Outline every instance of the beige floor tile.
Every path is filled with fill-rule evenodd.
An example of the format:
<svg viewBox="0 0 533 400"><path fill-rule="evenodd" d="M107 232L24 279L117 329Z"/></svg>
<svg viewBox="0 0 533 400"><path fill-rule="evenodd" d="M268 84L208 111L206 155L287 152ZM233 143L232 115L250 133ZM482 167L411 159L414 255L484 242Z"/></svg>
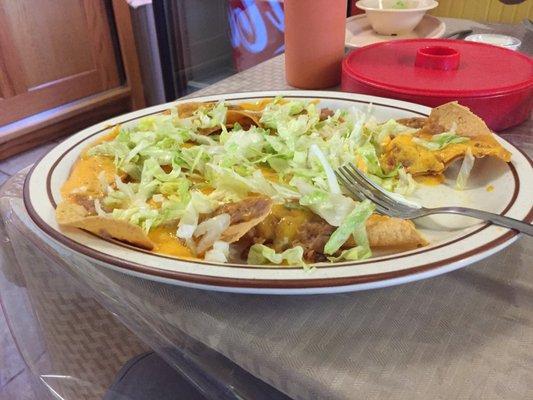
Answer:
<svg viewBox="0 0 533 400"><path fill-rule="evenodd" d="M24 369L25 365L16 347L4 316L2 309L0 307L0 384L0 388L4 386Z"/></svg>
<svg viewBox="0 0 533 400"><path fill-rule="evenodd" d="M4 386L0 388L0 399L4 400L38 400L33 390L31 382L32 377L31 373L28 369L24 369L9 382ZM45 397L39 396L40 397L44 398Z"/></svg>

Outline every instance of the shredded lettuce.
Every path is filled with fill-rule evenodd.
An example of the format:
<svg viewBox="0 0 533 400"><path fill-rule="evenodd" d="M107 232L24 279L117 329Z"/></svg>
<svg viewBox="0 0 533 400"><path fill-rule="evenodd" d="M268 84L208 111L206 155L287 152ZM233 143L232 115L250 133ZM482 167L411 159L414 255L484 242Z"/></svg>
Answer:
<svg viewBox="0 0 533 400"><path fill-rule="evenodd" d="M361 146L369 140L370 140L370 136L364 133L368 133L366 127L371 118L371 114L372 104L369 104L367 110L364 112L357 110L353 105L351 108L349 113L347 113L346 118L349 123L349 133L347 137L352 145L351 147L352 151L355 147Z"/></svg>
<svg viewBox="0 0 533 400"><path fill-rule="evenodd" d="M326 177L329 187L331 194L342 194L333 169L327 160L324 154L316 144L312 144L310 147L310 152L319 160L326 175Z"/></svg>
<svg viewBox="0 0 533 400"><path fill-rule="evenodd" d="M401 195L409 195L413 193L417 188L417 184L410 173L406 172L405 168L398 168L398 179L397 183L392 191Z"/></svg>
<svg viewBox="0 0 533 400"><path fill-rule="evenodd" d="M244 130L233 131L224 136L221 135L221 139L220 140L223 145L225 153L235 155L237 160L254 160L262 156L264 147L266 145L265 132L262 128L253 127L246 131Z"/></svg>
<svg viewBox="0 0 533 400"><path fill-rule="evenodd" d="M96 211L98 216L107 216L107 213L102 209L101 204L99 199L98 198L94 200L94 204L95 208Z"/></svg>
<svg viewBox="0 0 533 400"><path fill-rule="evenodd" d="M463 190L467 187L467 183L472 169L474 165L475 159L470 148L468 148L466 152L459 172L456 181L455 187L459 190Z"/></svg>
<svg viewBox="0 0 533 400"><path fill-rule="evenodd" d="M280 98L268 104L263 111L260 121L262 125L268 128L276 130L290 122L292 120L292 116L302 113L304 111L306 104L300 101L292 101L282 102Z"/></svg>
<svg viewBox="0 0 533 400"><path fill-rule="evenodd" d="M227 108L222 100L213 107L201 107L196 110L193 115L192 120L192 124L198 129L207 129L217 127L219 127L225 123L226 118Z"/></svg>
<svg viewBox="0 0 533 400"><path fill-rule="evenodd" d="M281 253L278 253L273 249L261 244L255 244L250 247L247 260L248 264L262 265L271 263L279 265L285 262L287 265L306 266L303 257L304 250L300 245L286 250Z"/></svg>
<svg viewBox="0 0 533 400"><path fill-rule="evenodd" d="M208 249L217 241L218 241L224 231L229 227L230 223L230 215L225 213L214 216L206 220L199 224L194 232L194 237L201 237L197 245L196 250L199 253L203 253Z"/></svg>
<svg viewBox="0 0 533 400"><path fill-rule="evenodd" d="M111 214L112 218L126 220L133 224L140 226L146 233L155 225L154 222L159 218L159 213L155 210L148 207L142 206L137 206L135 207L131 207L127 209L114 209Z"/></svg>
<svg viewBox="0 0 533 400"><path fill-rule="evenodd" d="M356 149L356 154L360 156L364 164L364 171L368 174L374 175L380 178L388 178L396 176L398 173L398 167L394 169L387 173L383 171L376 150L376 148L369 142L361 146Z"/></svg>
<svg viewBox="0 0 533 400"><path fill-rule="evenodd" d="M395 137L401 134L406 135L412 134L416 132L416 129L410 128L399 123L395 119L390 119L384 123L373 126L368 126L371 131L373 142L377 144L380 147L388 141L391 137Z"/></svg>
<svg viewBox="0 0 533 400"><path fill-rule="evenodd" d="M371 257L371 252L369 247L360 246L356 246L350 249L343 250L340 255L336 257L334 256L327 256L328 260L332 262L347 261L353 261L365 259Z"/></svg>
<svg viewBox="0 0 533 400"><path fill-rule="evenodd" d="M211 250L209 250L205 253L204 258L207 261L222 263L226 263L228 261L230 245L229 243L221 241L215 241L213 245Z"/></svg>
<svg viewBox="0 0 533 400"><path fill-rule="evenodd" d="M241 198L245 197L250 193L256 193L268 195L268 196L276 194L275 193L268 181L259 170L255 171L253 175L249 176L243 176L232 169L219 166L213 164L209 164L209 172L211 184L218 190L233 192Z"/></svg>
<svg viewBox="0 0 533 400"><path fill-rule="evenodd" d="M183 213L187 201L190 196L188 192L189 182L181 176L181 169L176 164L167 174L155 159L147 159L142 165L138 182L123 182L119 176L115 176L114 185L107 185L105 189L106 195L99 204L102 213L106 211L101 206L111 210L112 218L123 219L140 226L147 232L153 227L179 218ZM160 207L154 207L150 202L158 203ZM99 177L101 184L106 183Z"/></svg>
<svg viewBox="0 0 533 400"><path fill-rule="evenodd" d="M415 137L412 139L415 143L432 151L440 150L451 144L468 142L466 141L470 140L466 137L460 136L452 132L444 132L444 133L433 135L430 141Z"/></svg>
<svg viewBox="0 0 533 400"><path fill-rule="evenodd" d="M356 205L354 209L350 213L333 233L330 237L324 248L325 254L332 255L338 251L341 248L351 235L357 232L359 239L366 243L361 244L357 242L358 245L362 245L364 248L368 247L367 243L366 234L365 223L375 209L375 205L368 200L364 200Z"/></svg>
<svg viewBox="0 0 533 400"><path fill-rule="evenodd" d="M191 198L184 211L179 222L176 234L177 237L185 239L191 239L198 226L199 214L205 214L213 212L217 206L217 202L197 190L191 193Z"/></svg>
<svg viewBox="0 0 533 400"><path fill-rule="evenodd" d="M331 226L339 226L346 217L354 208L356 204L354 200L341 194L331 193L318 188L298 178L294 178L291 182L298 190L302 196L299 201L300 205L307 207L327 221Z"/></svg>

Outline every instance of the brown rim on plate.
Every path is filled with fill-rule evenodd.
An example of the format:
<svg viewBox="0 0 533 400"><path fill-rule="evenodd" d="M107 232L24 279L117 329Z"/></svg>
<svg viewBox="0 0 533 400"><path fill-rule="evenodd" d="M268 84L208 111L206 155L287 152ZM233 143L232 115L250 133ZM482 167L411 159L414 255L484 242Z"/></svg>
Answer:
<svg viewBox="0 0 533 400"><path fill-rule="evenodd" d="M24 203L32 220L47 234L62 244L86 256L118 267L147 275L204 285L228 287L257 288L263 289L290 288L296 289L343 286L386 280L428 271L451 263L460 261L494 248L510 240L519 233L510 230L493 240L469 251L451 257L415 267L382 273L333 278L289 279L291 280L233 278L221 277L166 270L148 266L100 252L69 238L53 228L44 221L34 209L29 196L29 181L38 162L31 169L26 178L23 193ZM375 262L397 259L429 251L455 243L486 229L490 224L485 225L469 233L434 247L426 248L417 252L411 252L359 262L350 262L338 263L334 266L328 265L322 265L322 267L330 268L369 264ZM206 262L202 260L187 260L146 251L150 255L177 260L191 265L202 264L220 267L237 268L288 270L301 268L281 267L251 267L244 264L228 264L222 265ZM56 166L64 156L76 146L109 128L109 126L79 141L65 151L54 163L47 175L46 183L48 196L51 204L55 205L51 190L51 176ZM516 170L513 164L508 164L515 181L515 187L511 200L500 215L504 215L514 204L520 190L520 181ZM410 109L375 102L374 104L389 108L398 109L421 115L428 116L426 114ZM323 96L319 99L328 99L370 104L370 101L353 100L343 98ZM124 123L141 118L145 116L162 112L158 111L119 122ZM121 246L138 251L142 250L117 241L112 242ZM533 207L523 220L530 223L533 218ZM238 101L269 97L267 96L252 97L232 99ZM517 149L528 161L532 165L531 159L519 149ZM288 95L294 98L309 98L309 96Z"/></svg>

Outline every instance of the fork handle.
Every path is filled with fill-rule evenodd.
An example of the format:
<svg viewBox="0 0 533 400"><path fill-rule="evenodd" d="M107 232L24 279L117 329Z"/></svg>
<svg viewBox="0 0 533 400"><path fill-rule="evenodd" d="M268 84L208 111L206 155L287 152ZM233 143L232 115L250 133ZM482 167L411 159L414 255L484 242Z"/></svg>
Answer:
<svg viewBox="0 0 533 400"><path fill-rule="evenodd" d="M462 207L442 207L440 208L428 208L423 210L423 215L440 214L457 214L464 215L482 220L489 221L496 225L512 229L533 237L533 225L508 217L480 210Z"/></svg>

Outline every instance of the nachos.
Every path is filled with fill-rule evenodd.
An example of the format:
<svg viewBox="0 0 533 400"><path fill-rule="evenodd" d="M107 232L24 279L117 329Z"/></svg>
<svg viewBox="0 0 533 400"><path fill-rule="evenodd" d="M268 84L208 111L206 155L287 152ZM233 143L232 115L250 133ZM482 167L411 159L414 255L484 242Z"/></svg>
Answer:
<svg viewBox="0 0 533 400"><path fill-rule="evenodd" d="M321 108L318 102L270 98L251 103L229 104L225 102L183 103L162 113L141 118L133 125L116 126L83 152L61 190L62 200L56 210L57 222L64 227L80 228L101 236L118 240L152 251L183 258L202 259L214 262L245 262L249 264L302 265L317 262L335 262L368 258L376 248L399 252L429 244L412 222L377 214L370 201L355 201L343 192L336 179L334 169L351 161L383 188L401 195L409 195L417 186L414 176L440 176L455 159L464 159L457 185L465 186L474 158L490 156L509 161L511 155L498 142L482 120L457 103L450 103L434 109L429 117L378 122L367 112Z"/></svg>

